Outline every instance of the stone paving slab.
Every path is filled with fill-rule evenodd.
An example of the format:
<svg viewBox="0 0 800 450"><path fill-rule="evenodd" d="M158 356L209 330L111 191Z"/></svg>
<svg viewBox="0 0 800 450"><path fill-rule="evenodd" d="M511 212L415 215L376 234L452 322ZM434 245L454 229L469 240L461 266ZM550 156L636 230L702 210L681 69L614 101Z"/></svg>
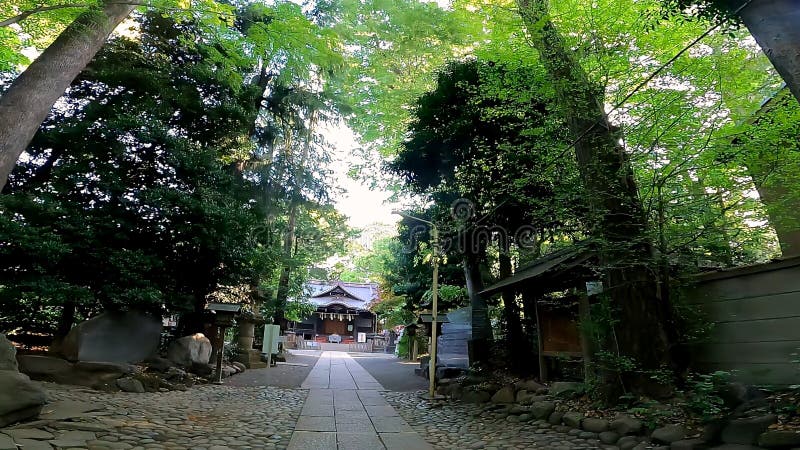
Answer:
<svg viewBox="0 0 800 450"><path fill-rule="evenodd" d="M295 431L292 436L288 446L288 450L330 450L337 448L336 432L319 432Z"/></svg>
<svg viewBox="0 0 800 450"><path fill-rule="evenodd" d="M347 433L337 432L337 442L339 450L376 450L385 449L385 447L377 434L371 433Z"/></svg>
<svg viewBox="0 0 800 450"><path fill-rule="evenodd" d="M364 406L368 415L371 417L381 417L400 416L392 407L387 404L386 406Z"/></svg>
<svg viewBox="0 0 800 450"><path fill-rule="evenodd" d="M291 450L304 450L318 448L345 450L377 450L388 449L430 450L434 448L426 443L393 408L380 393L385 389L348 354L341 352L324 352L301 386L310 390L288 447Z"/></svg>
<svg viewBox="0 0 800 450"><path fill-rule="evenodd" d="M376 430L380 433L414 432L413 430L403 418L399 417L371 417L371 420Z"/></svg>
<svg viewBox="0 0 800 450"><path fill-rule="evenodd" d="M333 417L327 417L305 416L300 415L294 430L307 431L320 431L318 432L336 431L335 421Z"/></svg>

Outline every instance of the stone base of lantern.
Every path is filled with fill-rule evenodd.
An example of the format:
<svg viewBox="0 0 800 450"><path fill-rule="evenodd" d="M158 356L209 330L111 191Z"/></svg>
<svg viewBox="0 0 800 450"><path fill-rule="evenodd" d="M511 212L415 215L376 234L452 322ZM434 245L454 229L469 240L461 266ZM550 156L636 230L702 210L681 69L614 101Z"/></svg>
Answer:
<svg viewBox="0 0 800 450"><path fill-rule="evenodd" d="M262 361L261 357L261 353L257 350L242 351L241 348L238 353L235 357L234 360L243 364L249 369L266 368L267 366L266 362Z"/></svg>

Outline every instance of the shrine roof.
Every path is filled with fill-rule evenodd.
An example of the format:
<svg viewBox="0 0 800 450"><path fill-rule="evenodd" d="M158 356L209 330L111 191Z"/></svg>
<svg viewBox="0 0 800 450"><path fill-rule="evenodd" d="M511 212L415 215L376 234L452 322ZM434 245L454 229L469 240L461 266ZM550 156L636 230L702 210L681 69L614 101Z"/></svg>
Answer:
<svg viewBox="0 0 800 450"><path fill-rule="evenodd" d="M311 280L306 283L303 297L307 298L308 301L318 307L327 307L335 304L339 304L351 309L364 310L368 310L369 304L378 299L378 285L374 283L331 282L316 280Z"/></svg>

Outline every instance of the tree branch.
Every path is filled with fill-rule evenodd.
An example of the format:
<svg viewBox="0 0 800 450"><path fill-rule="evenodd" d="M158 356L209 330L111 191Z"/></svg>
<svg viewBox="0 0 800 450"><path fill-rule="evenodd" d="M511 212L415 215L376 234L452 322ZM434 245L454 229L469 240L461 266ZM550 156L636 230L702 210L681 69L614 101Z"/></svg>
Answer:
<svg viewBox="0 0 800 450"><path fill-rule="evenodd" d="M0 21L0 27L6 27L20 22L26 19L31 15L43 12L61 9L76 8L83 8L95 6L95 4L78 3L74 4L63 4L44 6L39 6L39 7L23 11L16 15L7 19ZM131 2L108 2L108 3L137 5L142 6L147 6L147 4L143 2L129 1Z"/></svg>
<svg viewBox="0 0 800 450"><path fill-rule="evenodd" d="M59 5L42 6L32 9L23 11L17 15L9 18L0 22L0 27L5 27L22 21L34 14L42 12L60 9L75 8L80 8L93 6L89 4L61 4Z"/></svg>

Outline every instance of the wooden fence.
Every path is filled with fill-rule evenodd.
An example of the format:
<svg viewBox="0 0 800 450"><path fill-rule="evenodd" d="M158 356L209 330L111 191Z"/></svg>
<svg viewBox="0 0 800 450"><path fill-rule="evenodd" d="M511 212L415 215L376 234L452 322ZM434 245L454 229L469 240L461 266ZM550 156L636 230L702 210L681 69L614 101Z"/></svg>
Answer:
<svg viewBox="0 0 800 450"><path fill-rule="evenodd" d="M704 371L722 370L733 371L737 379L750 384L787 386L800 383L800 257L794 257L763 264L738 268L706 274L695 277L696 284L686 290L688 304L696 307L714 326L703 344L692 347L692 359L694 368Z"/></svg>

